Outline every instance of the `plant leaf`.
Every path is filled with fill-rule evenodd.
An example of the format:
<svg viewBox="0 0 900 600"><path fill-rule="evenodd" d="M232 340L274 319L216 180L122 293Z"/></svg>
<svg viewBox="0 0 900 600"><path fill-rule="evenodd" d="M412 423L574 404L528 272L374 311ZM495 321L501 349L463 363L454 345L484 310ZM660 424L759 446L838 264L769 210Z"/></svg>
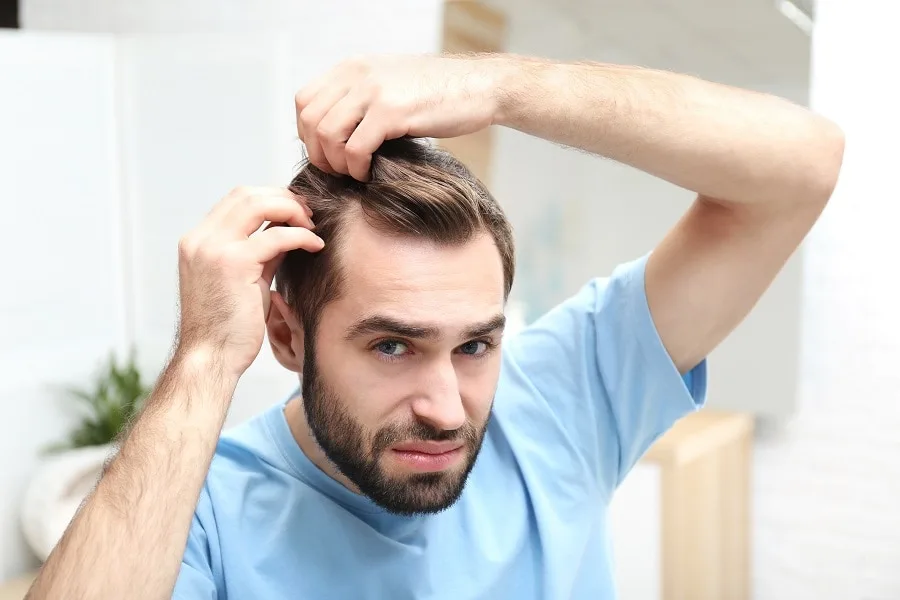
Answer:
<svg viewBox="0 0 900 600"><path fill-rule="evenodd" d="M117 361L114 353L111 352L102 369L98 370L90 386L65 388L66 394L84 407L86 413L78 426L70 433L68 441L51 445L44 449L45 452L55 452L67 449L115 442L140 411L152 388L144 384L136 360L136 353L133 347L122 364Z"/></svg>

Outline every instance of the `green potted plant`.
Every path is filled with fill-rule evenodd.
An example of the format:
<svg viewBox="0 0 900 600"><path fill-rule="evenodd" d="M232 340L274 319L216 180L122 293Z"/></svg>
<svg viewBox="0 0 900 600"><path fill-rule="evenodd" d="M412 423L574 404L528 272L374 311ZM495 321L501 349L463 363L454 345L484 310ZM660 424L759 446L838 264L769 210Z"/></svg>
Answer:
<svg viewBox="0 0 900 600"><path fill-rule="evenodd" d="M47 452L52 453L86 447L110 445L117 441L120 435L138 414L151 390L150 386L146 385L135 360L135 353L133 349L123 363L119 364L114 354L110 355L106 364L88 388L74 387L67 388L67 395L82 405L83 417L77 427L69 433L68 439L47 448Z"/></svg>
<svg viewBox="0 0 900 600"><path fill-rule="evenodd" d="M46 560L86 497L90 494L99 479L106 462L113 454L121 435L139 412L151 389L145 382L135 360L133 349L121 364L113 353L87 387L72 387L64 389L67 399L75 401L81 413L81 419L66 439L46 448L44 458L31 478L21 505L20 518L23 533L30 547L40 560Z"/></svg>

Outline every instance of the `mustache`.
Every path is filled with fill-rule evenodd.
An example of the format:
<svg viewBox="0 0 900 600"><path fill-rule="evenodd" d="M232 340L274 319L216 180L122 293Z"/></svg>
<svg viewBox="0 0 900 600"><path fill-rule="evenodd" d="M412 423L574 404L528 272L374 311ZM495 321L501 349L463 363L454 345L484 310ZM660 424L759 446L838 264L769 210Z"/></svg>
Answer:
<svg viewBox="0 0 900 600"><path fill-rule="evenodd" d="M478 443L478 431L472 423L467 422L460 428L453 430L438 430L423 422L417 421L407 425L396 424L387 426L378 431L373 440L373 454L377 455L391 446L397 443L409 441L463 441L466 446L473 447Z"/></svg>

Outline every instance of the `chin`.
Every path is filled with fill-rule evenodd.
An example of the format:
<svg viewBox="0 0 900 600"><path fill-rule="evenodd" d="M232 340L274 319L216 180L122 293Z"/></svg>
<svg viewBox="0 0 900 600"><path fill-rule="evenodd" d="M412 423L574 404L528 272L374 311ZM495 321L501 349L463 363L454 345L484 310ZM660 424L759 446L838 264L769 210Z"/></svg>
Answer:
<svg viewBox="0 0 900 600"><path fill-rule="evenodd" d="M461 498L468 476L468 470L463 468L453 468L445 471L422 473L406 473L385 476L378 484L362 491L377 504L392 514L403 516L418 516L436 514L452 507Z"/></svg>

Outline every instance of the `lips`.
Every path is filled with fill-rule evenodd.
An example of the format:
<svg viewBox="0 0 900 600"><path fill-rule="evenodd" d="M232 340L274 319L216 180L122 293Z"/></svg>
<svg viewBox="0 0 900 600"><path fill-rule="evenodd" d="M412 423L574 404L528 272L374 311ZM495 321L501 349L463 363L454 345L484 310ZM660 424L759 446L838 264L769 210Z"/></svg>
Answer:
<svg viewBox="0 0 900 600"><path fill-rule="evenodd" d="M458 465L464 456L464 444L458 442L412 442L395 445L391 449L391 456L405 469L422 473L431 473L444 471Z"/></svg>
<svg viewBox="0 0 900 600"><path fill-rule="evenodd" d="M463 444L459 442L445 441L447 442L414 442L399 444L392 447L393 450L401 452L409 452L432 455L441 455L461 448Z"/></svg>

